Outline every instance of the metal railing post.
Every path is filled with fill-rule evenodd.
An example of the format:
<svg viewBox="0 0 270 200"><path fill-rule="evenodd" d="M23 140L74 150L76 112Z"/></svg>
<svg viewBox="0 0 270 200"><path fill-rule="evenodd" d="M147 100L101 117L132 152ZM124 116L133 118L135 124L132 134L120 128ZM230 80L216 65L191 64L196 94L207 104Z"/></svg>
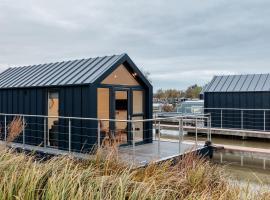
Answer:
<svg viewBox="0 0 270 200"><path fill-rule="evenodd" d="M46 136L47 132L46 131L46 117L44 117L44 148L46 148L46 142L47 144Z"/></svg>
<svg viewBox="0 0 270 200"><path fill-rule="evenodd" d="M158 128L158 157L160 157L160 141L161 135L160 131L161 131L160 125L160 121L159 119Z"/></svg>
<svg viewBox="0 0 270 200"><path fill-rule="evenodd" d="M69 132L69 152L71 152L71 120L69 117L69 130L68 128Z"/></svg>
<svg viewBox="0 0 270 200"><path fill-rule="evenodd" d="M206 118L207 122L207 139L209 142L210 138L210 118L208 117Z"/></svg>
<svg viewBox="0 0 270 200"><path fill-rule="evenodd" d="M266 131L266 111L264 109L264 131Z"/></svg>
<svg viewBox="0 0 270 200"><path fill-rule="evenodd" d="M25 146L25 117L23 115L23 149Z"/></svg>
<svg viewBox="0 0 270 200"><path fill-rule="evenodd" d="M197 139L198 141L198 137L197 133L198 135L197 124L197 117L196 115L195 122L195 144L197 149L197 141L198 143Z"/></svg>
<svg viewBox="0 0 270 200"><path fill-rule="evenodd" d="M181 130L182 136L181 141L185 140L184 139L184 120L182 116L181 121Z"/></svg>
<svg viewBox="0 0 270 200"><path fill-rule="evenodd" d="M156 117L156 113L155 115L155 119L154 122L155 128L154 135L155 133L154 137L155 141L156 139L157 130L156 132L157 128Z"/></svg>
<svg viewBox="0 0 270 200"><path fill-rule="evenodd" d="M98 122L98 147L99 149L101 145L101 141L99 140L101 140L100 131L100 127L101 123L99 119Z"/></svg>
<svg viewBox="0 0 270 200"><path fill-rule="evenodd" d="M212 132L211 127L212 129L211 125L212 127L211 115L210 113L209 120L209 139L211 142L211 130Z"/></svg>
<svg viewBox="0 0 270 200"><path fill-rule="evenodd" d="M181 121L183 120L179 119L179 128L178 126L179 130L179 155L181 152L181 137L182 131L181 133L182 130L181 125Z"/></svg>
<svg viewBox="0 0 270 200"><path fill-rule="evenodd" d="M221 108L221 117L220 115L221 119L221 128L223 128L223 110Z"/></svg>
<svg viewBox="0 0 270 200"><path fill-rule="evenodd" d="M136 151L135 146L135 126L133 121L132 123L132 140L133 154L133 163L135 163L135 156L136 152L134 151Z"/></svg>
<svg viewBox="0 0 270 200"><path fill-rule="evenodd" d="M241 129L243 129L243 117L244 113L242 109L241 111Z"/></svg>
<svg viewBox="0 0 270 200"><path fill-rule="evenodd" d="M5 114L4 122L5 132L5 136L4 137L6 138L4 138L7 143L7 118Z"/></svg>

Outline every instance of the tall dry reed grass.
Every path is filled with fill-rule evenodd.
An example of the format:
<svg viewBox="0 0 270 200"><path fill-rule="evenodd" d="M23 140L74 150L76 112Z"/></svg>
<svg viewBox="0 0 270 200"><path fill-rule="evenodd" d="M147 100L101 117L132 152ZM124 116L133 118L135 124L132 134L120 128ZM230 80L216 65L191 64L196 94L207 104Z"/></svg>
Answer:
<svg viewBox="0 0 270 200"><path fill-rule="evenodd" d="M23 131L23 130L26 126L26 125L21 116L17 116L15 117L14 117L12 121L8 124L7 129L8 136L7 137L7 142L9 143L15 140Z"/></svg>
<svg viewBox="0 0 270 200"><path fill-rule="evenodd" d="M14 152L3 148L0 151L0 199L104 199L108 200L113 199L180 199L240 199L243 195L243 191L235 185L229 184L224 173L223 169L193 155L186 156L173 167L170 162L157 165L153 163L145 168L135 169L119 160L117 155L99 150L95 156L85 160L76 160L70 157L55 157L46 161L38 161L32 156ZM270 199L269 192L262 194L247 194L244 199Z"/></svg>

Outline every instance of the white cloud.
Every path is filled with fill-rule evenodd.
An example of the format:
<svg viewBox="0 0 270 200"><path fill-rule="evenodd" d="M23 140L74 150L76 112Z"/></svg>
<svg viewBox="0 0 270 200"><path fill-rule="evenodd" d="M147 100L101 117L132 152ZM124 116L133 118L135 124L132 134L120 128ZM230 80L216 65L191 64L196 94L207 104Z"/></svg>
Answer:
<svg viewBox="0 0 270 200"><path fill-rule="evenodd" d="M48 1L34 0L17 1L11 0L1 0L0 5L0 71L8 66L30 64L72 59L102 55L117 54L124 52L128 53L137 65L144 68L150 72L155 88L166 87L183 88L195 83L204 84L216 74L249 73L262 73L269 72L270 55L270 17L269 12L270 2L266 0L260 0L256 1L250 0L241 1L213 0L202 1L188 0L181 1L173 0L169 3L161 0L149 1L138 0L134 1L125 1L121 0L109 1L104 0L96 1L80 0L82 1L68 0Z"/></svg>

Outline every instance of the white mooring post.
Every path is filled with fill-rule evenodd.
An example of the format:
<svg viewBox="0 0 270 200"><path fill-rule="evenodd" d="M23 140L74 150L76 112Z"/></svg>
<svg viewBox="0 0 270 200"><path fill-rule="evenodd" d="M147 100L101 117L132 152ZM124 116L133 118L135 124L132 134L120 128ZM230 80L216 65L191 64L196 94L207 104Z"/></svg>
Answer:
<svg viewBox="0 0 270 200"><path fill-rule="evenodd" d="M264 131L266 131L266 111L264 109Z"/></svg>
<svg viewBox="0 0 270 200"><path fill-rule="evenodd" d="M221 165L223 162L223 155L224 154L220 153L220 161Z"/></svg>
<svg viewBox="0 0 270 200"><path fill-rule="evenodd" d="M263 159L263 168L265 171L266 167L266 159Z"/></svg>
<svg viewBox="0 0 270 200"><path fill-rule="evenodd" d="M44 148L46 148L46 133L47 135L46 128L46 117L44 117Z"/></svg>
<svg viewBox="0 0 270 200"><path fill-rule="evenodd" d="M25 148L25 118L23 115L23 148Z"/></svg>
<svg viewBox="0 0 270 200"><path fill-rule="evenodd" d="M5 138L6 143L7 141L7 118L5 114L4 122L5 136L4 135Z"/></svg>
<svg viewBox="0 0 270 200"><path fill-rule="evenodd" d="M159 119L158 128L158 156L160 159L160 145L161 131L160 125L160 121Z"/></svg>
<svg viewBox="0 0 270 200"><path fill-rule="evenodd" d="M69 154L71 151L71 120L69 117Z"/></svg>
<svg viewBox="0 0 270 200"><path fill-rule="evenodd" d="M98 130L97 128L98 132L98 148L100 148L101 144L100 145L101 140L100 142L101 139L100 132L100 127L101 123L99 119L98 122Z"/></svg>

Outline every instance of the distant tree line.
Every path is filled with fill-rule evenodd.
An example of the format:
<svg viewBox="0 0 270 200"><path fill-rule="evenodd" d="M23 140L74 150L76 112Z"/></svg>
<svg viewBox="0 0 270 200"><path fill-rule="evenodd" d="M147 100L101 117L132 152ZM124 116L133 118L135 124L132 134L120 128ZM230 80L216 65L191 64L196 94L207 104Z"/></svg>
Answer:
<svg viewBox="0 0 270 200"><path fill-rule="evenodd" d="M158 89L156 93L154 94L154 98L162 99L171 98L190 98L192 99L199 98L200 93L202 89L202 87L201 87L196 84L195 85L189 86L186 90L168 89Z"/></svg>

